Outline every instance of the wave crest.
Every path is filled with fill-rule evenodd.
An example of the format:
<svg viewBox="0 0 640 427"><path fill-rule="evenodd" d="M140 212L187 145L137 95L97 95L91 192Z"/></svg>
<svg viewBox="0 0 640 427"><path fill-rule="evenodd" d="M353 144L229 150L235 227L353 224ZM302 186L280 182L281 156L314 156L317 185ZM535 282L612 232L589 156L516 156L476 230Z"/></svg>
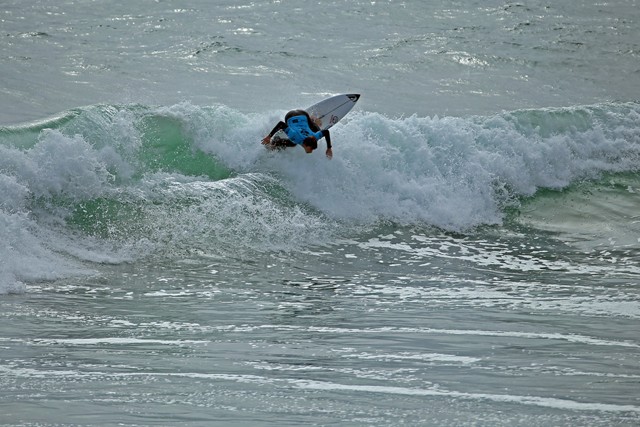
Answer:
<svg viewBox="0 0 640 427"><path fill-rule="evenodd" d="M455 232L467 232L481 225L501 224L508 211L540 193L540 189L559 191L589 179L597 182L603 174L627 173L634 181L640 164L640 104L632 103L509 112L489 117L390 117L358 110L332 129L334 159L328 161L320 151L308 156L301 150L268 153L258 142L284 112L245 114L223 106L199 107L184 103L169 107L127 106L94 106L72 110L50 120L0 129L0 218L2 226L0 293L22 288L17 283L55 278L87 269L84 262L116 262L173 250L235 251L294 250L331 241L338 234L370 229L381 221L438 228ZM626 197L634 191L625 191L619 197Z"/></svg>

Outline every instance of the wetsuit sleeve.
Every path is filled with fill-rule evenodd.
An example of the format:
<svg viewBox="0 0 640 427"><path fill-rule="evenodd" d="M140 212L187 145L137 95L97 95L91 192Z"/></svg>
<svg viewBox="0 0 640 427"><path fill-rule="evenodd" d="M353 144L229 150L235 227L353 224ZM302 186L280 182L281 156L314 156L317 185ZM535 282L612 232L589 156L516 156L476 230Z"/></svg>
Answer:
<svg viewBox="0 0 640 427"><path fill-rule="evenodd" d="M324 137L327 144L327 149L333 148L332 147L330 133L328 129L321 131L322 135L322 137Z"/></svg>
<svg viewBox="0 0 640 427"><path fill-rule="evenodd" d="M282 130L286 129L287 125L284 122L280 121L272 130L269 134L269 137L271 137L277 132L280 130Z"/></svg>

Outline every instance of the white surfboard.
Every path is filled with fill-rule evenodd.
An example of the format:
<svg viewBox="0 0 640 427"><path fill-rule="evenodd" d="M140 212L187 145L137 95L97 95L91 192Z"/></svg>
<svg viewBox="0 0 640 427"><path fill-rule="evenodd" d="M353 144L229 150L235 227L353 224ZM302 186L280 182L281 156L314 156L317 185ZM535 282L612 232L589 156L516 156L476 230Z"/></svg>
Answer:
<svg viewBox="0 0 640 427"><path fill-rule="evenodd" d="M313 105L305 109L316 123L322 130L329 129L345 116L355 105L360 98L360 94L342 94L328 98ZM274 144L283 141L289 141L285 131L281 130L274 134L271 140Z"/></svg>
<svg viewBox="0 0 640 427"><path fill-rule="evenodd" d="M342 94L328 98L313 105L306 109L311 117L320 121L319 126L322 129L329 129L345 116L355 105L358 100L359 100L360 94Z"/></svg>

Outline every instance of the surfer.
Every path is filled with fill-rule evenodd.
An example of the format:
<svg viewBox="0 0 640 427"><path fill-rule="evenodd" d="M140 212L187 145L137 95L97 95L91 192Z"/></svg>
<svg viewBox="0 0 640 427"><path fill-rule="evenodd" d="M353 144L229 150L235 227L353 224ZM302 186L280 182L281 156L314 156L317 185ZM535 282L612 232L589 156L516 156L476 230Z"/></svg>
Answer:
<svg viewBox="0 0 640 427"><path fill-rule="evenodd" d="M330 160L332 157L332 148L329 130L321 130L318 125L306 111L302 110L291 110L285 116L285 120L278 123L269 134L262 140L262 144L271 149L279 149L287 147L294 147L301 144L306 153L312 153L317 147L317 143L319 139L324 138L327 144L326 155ZM272 137L280 130L284 131L289 139L277 139L272 142Z"/></svg>

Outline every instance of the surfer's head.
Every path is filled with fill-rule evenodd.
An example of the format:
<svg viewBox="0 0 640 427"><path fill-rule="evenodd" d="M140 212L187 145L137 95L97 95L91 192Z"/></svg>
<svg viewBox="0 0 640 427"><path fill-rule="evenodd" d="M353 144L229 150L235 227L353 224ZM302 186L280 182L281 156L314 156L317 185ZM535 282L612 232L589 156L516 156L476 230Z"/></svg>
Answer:
<svg viewBox="0 0 640 427"><path fill-rule="evenodd" d="M315 137L311 136L306 138L303 141L302 146L305 150L306 153L312 153L316 148L317 150L317 140Z"/></svg>

